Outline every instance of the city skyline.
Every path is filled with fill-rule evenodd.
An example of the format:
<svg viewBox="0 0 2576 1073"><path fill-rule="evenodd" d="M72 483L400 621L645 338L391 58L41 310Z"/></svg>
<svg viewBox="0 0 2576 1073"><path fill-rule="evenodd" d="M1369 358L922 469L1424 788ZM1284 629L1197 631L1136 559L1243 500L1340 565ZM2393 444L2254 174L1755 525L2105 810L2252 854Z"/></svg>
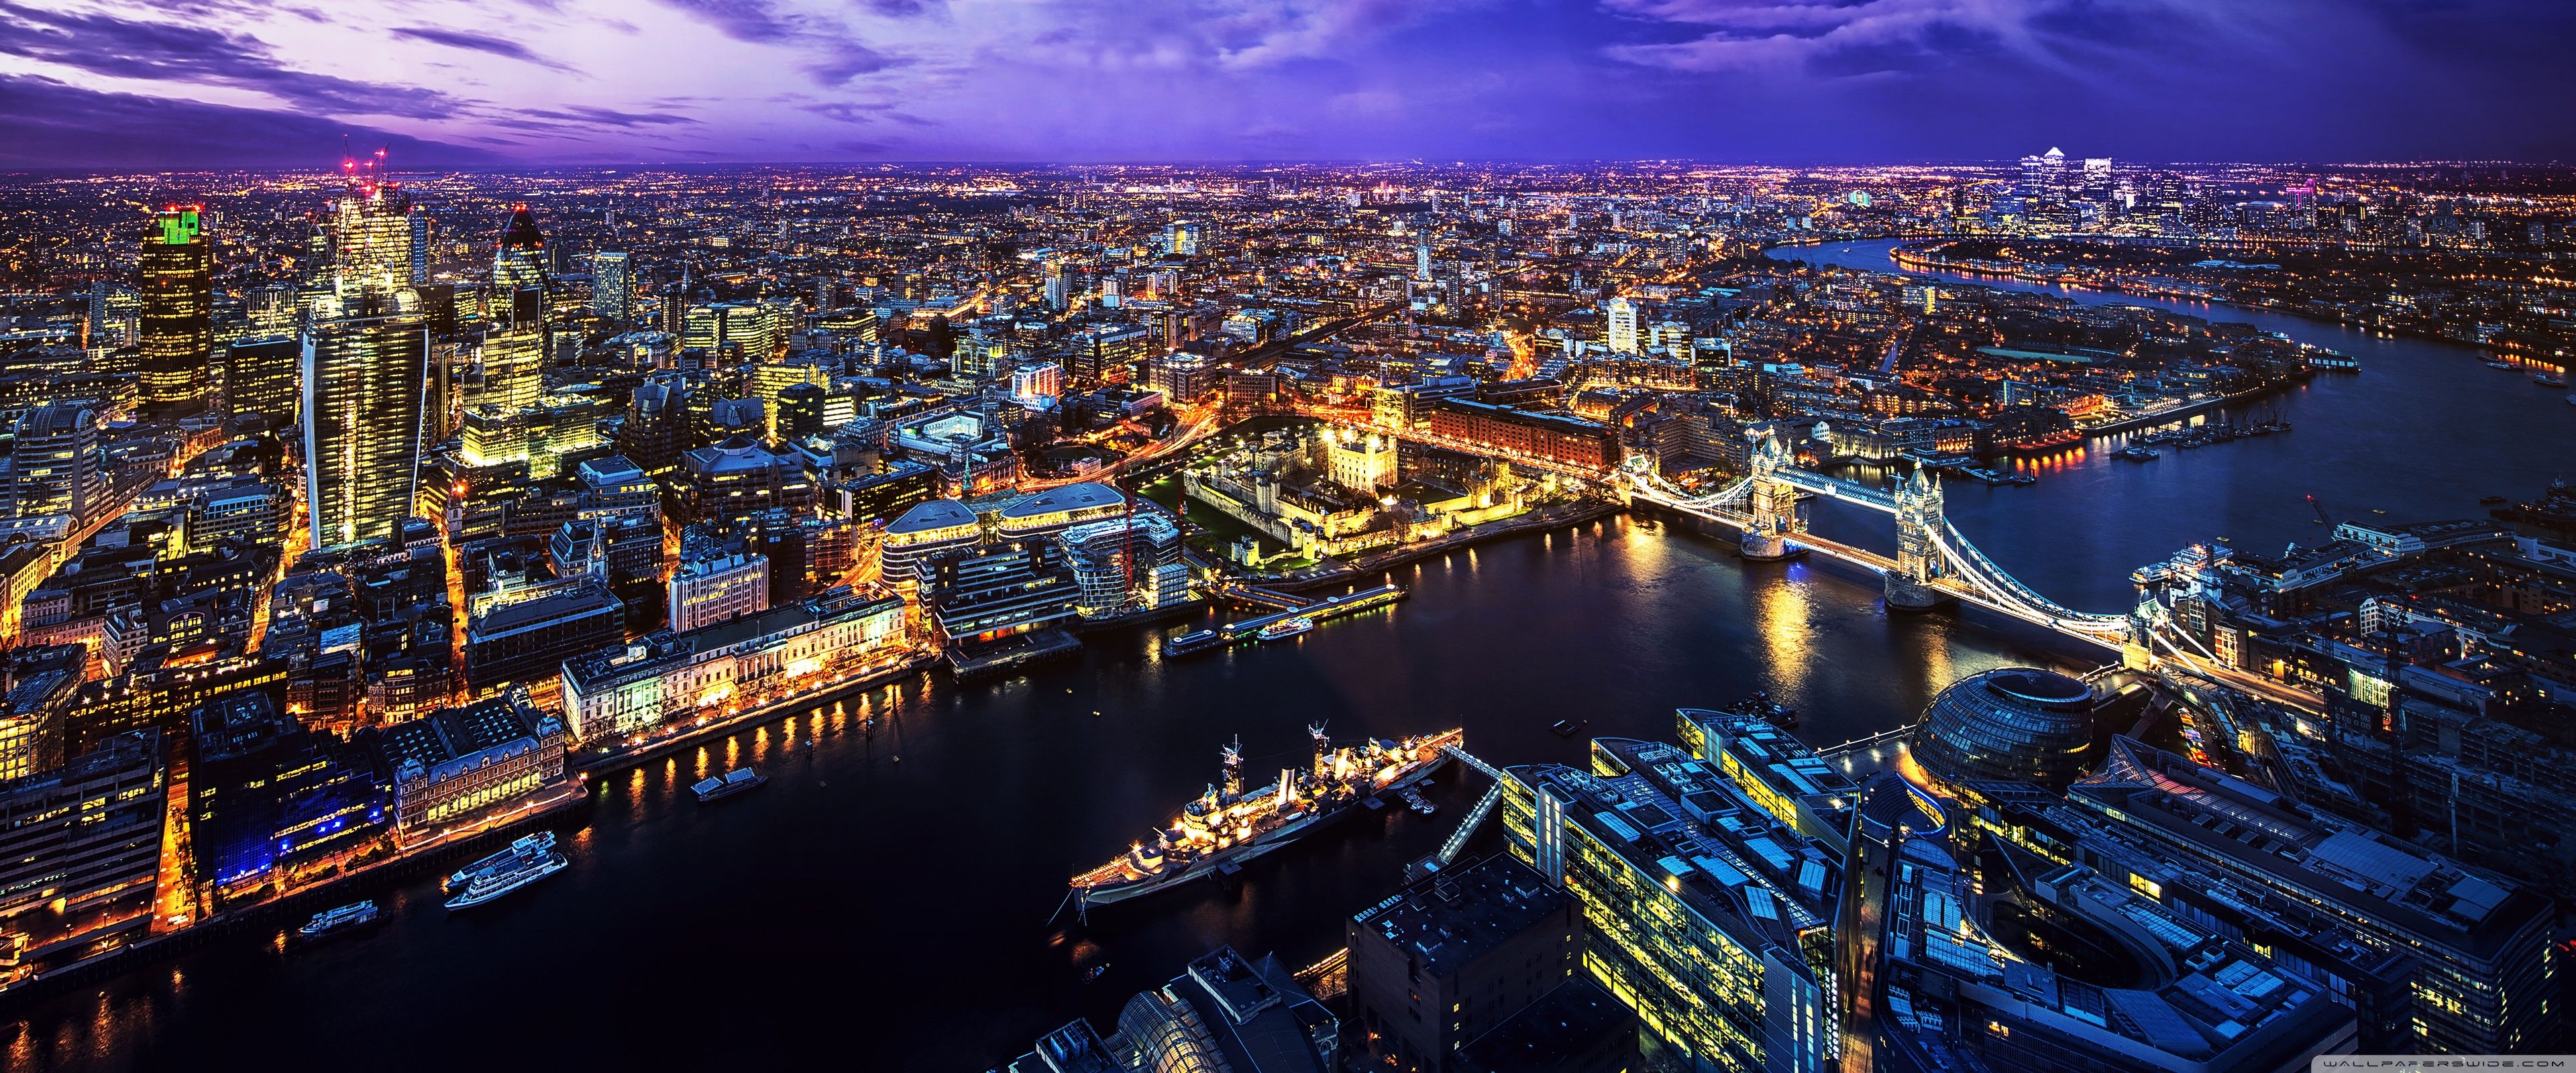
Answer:
<svg viewBox="0 0 2576 1073"><path fill-rule="evenodd" d="M2576 443L2576 120L2513 107L2562 96L2548 64L2576 14L2526 0L941 0L0 0L0 1052L55 1073L191 1064L578 1067L1290 1073L2266 1073L2325 1055L2545 1055L2569 1050L2576 865L2576 487L2555 444Z"/></svg>
<svg viewBox="0 0 2576 1073"><path fill-rule="evenodd" d="M860 6L741 0L614 4L569 0L485 8L432 0L376 9L192 0L184 5L0 3L0 100L11 145L0 167L161 168L326 164L345 140L420 167L572 164L931 161L1557 160L1647 158L1824 163L2007 158L2079 140L2088 154L2167 160L2560 159L2571 143L2569 119L2492 105L2545 97L2555 81L2547 44L2564 38L2576 13L2538 2L2228 5L2192 0L2093 5L2040 0L1974 5L1941 0L1881 0L1839 7L1684 0L1489 0L1401 6L1357 0L1311 5L1225 0L1156 0L1109 9L1078 1L1003 5L981 0L880 0Z"/></svg>

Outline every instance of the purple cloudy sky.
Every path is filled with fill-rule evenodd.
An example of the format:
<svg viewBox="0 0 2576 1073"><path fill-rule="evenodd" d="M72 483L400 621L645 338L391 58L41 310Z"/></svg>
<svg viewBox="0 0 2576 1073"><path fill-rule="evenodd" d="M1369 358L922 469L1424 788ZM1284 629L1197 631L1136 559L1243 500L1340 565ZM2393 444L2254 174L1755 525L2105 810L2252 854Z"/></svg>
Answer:
<svg viewBox="0 0 2576 1073"><path fill-rule="evenodd" d="M0 165L137 167L328 162L346 132L366 145L390 141L402 163L943 160L1560 159L1662 157L1814 163L2010 157L2058 144L2072 154L2157 159L2340 160L2418 158L2561 160L2576 156L2576 116L2564 59L2576 42L2575 0L774 0L0 0Z"/></svg>

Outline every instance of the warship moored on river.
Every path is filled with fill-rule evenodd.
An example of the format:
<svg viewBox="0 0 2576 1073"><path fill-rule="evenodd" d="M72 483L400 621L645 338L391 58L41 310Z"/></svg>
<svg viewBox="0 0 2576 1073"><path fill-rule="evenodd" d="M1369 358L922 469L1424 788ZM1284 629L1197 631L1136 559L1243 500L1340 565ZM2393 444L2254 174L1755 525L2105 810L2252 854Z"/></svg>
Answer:
<svg viewBox="0 0 2576 1073"><path fill-rule="evenodd" d="M1240 742L1224 746L1224 783L1187 805L1170 824L1110 862L1071 879L1072 897L1081 908L1125 900L1219 873L1347 815L1381 794L1401 791L1425 779L1447 759L1445 749L1463 745L1463 729L1396 741L1369 739L1356 746L1333 747L1320 725L1308 727L1314 752L1306 767L1283 769L1277 782L1248 792L1243 789Z"/></svg>

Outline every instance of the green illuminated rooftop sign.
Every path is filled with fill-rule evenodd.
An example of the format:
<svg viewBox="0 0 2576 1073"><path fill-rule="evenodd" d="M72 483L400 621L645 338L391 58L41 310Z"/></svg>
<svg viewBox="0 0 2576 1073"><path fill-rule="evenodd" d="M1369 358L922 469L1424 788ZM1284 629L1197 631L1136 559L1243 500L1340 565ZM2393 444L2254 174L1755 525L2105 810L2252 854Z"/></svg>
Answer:
<svg viewBox="0 0 2576 1073"><path fill-rule="evenodd" d="M201 228L198 211L192 209L188 210L164 211L159 218L164 243L174 245L191 244L199 236Z"/></svg>

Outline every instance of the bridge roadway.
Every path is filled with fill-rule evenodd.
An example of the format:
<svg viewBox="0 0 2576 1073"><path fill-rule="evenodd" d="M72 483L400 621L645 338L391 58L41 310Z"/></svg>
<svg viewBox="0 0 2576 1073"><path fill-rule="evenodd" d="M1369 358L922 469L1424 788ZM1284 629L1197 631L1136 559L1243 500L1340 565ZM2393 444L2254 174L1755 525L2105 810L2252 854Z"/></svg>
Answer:
<svg viewBox="0 0 2576 1073"><path fill-rule="evenodd" d="M1961 575L1934 580L1935 587L1956 598L2106 648L2122 648L2125 617L2077 613L2045 599L1978 553L1962 533L1945 521L1935 539ZM1720 491L1691 495L1648 475L1620 482L1620 475L1500 449L1493 445L1458 441L1420 429L1394 430L1341 414L1327 418L1361 426L1369 431L1487 457L1497 457L1536 470L1582 480L1625 483L1633 499L1741 527L1751 519L1724 504L1740 502L1752 483L1750 476ZM2172 657L2203 676L2262 699L2310 711L2323 710L2320 696L2175 650L2165 644ZM1896 502L1886 492L1791 468L1777 471L1783 480L1807 492L1893 514ZM1787 538L1792 545L1823 553L1883 575L1897 566L1888 556L1801 531Z"/></svg>
<svg viewBox="0 0 2576 1073"><path fill-rule="evenodd" d="M2121 643L2097 628L2089 628L2064 616L2050 614L2015 601L2006 601L1977 586L1951 576L1933 580L1933 587L1958 600L1996 611L2083 641L2117 650ZM1801 531L1783 538L1793 546L1819 552L1884 575L1897 569L1894 560L1878 553ZM1749 524L1750 519L1743 514L1704 503L1676 499L1646 486L1635 489L1635 498L1672 509L1735 525Z"/></svg>

